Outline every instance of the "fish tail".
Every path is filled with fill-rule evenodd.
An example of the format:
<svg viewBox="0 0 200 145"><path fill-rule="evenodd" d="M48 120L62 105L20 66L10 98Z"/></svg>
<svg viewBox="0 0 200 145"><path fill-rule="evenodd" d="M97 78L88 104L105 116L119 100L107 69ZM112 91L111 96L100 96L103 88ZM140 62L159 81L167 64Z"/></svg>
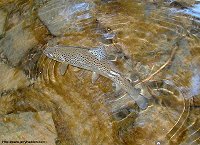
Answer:
<svg viewBox="0 0 200 145"><path fill-rule="evenodd" d="M134 88L131 93L131 98L133 98L137 105L142 109L146 109L148 106L148 99L144 97L144 96L140 94L140 90Z"/></svg>
<svg viewBox="0 0 200 145"><path fill-rule="evenodd" d="M137 105L142 109L146 109L148 106L148 99L143 96L144 95L140 95L135 99L134 99Z"/></svg>

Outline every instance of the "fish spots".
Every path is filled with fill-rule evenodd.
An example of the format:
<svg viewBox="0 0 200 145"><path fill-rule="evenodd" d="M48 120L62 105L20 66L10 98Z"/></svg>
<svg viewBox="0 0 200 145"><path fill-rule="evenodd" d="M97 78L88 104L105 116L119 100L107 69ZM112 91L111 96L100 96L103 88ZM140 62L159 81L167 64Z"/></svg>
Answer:
<svg viewBox="0 0 200 145"><path fill-rule="evenodd" d="M60 61L64 62L65 60L65 58L61 55L59 58Z"/></svg>
<svg viewBox="0 0 200 145"><path fill-rule="evenodd" d="M106 52L104 48L105 47L97 47L99 48L94 48L89 50L89 52L93 55L97 57L97 59L101 60L106 58L107 56Z"/></svg>

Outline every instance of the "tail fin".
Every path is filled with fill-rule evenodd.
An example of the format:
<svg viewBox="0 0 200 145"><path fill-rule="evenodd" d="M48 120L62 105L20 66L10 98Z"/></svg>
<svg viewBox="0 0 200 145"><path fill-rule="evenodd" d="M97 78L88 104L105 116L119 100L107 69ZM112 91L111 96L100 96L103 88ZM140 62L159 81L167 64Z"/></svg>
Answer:
<svg viewBox="0 0 200 145"><path fill-rule="evenodd" d="M133 88L131 92L130 93L131 98L133 98L133 99L136 103L141 109L146 109L148 106L148 99L144 97L144 96L140 94L141 92L141 90L139 89L134 88L134 90Z"/></svg>
<svg viewBox="0 0 200 145"><path fill-rule="evenodd" d="M138 106L142 109L146 109L148 106L148 99L143 96L144 95L140 95L135 99L134 99Z"/></svg>

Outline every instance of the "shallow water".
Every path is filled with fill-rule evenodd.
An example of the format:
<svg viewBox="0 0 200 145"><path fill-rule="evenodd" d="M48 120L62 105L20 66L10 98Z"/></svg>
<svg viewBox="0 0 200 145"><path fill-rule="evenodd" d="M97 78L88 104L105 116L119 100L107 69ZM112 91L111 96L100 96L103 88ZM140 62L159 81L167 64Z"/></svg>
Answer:
<svg viewBox="0 0 200 145"><path fill-rule="evenodd" d="M200 6L198 1L188 1L146 0L142 1L134 0L75 0L71 1L47 0L38 1L12 0L8 1L0 0L0 78L2 82L0 86L0 114L4 121L11 114L20 114L24 112L39 112L44 111L52 114L52 118L48 118L49 126L47 130L51 130L52 134L41 135L48 144L66 145L71 144L104 145L117 144L138 145L142 144L171 145L195 145L200 144L200 67L200 25L199 21L200 13ZM117 58L114 64L131 82L134 87L141 89L141 94L148 98L148 108L141 110L123 90L115 91L115 87L111 80L102 76L93 84L91 78L92 72L79 68L70 65L64 75L59 75L59 68L61 64L45 56L42 52L46 47L56 45L75 46L91 48L104 45L108 55L108 59L112 60ZM26 129L22 131L23 123L15 123L12 119L8 122L17 127L16 132L12 132L13 140L35 140L29 136L24 137ZM12 140L8 137L4 133L0 131L0 140ZM0 124L0 130L7 125L3 120ZM36 132L37 128L32 127L29 133ZM45 126L39 120L36 116L39 126Z"/></svg>

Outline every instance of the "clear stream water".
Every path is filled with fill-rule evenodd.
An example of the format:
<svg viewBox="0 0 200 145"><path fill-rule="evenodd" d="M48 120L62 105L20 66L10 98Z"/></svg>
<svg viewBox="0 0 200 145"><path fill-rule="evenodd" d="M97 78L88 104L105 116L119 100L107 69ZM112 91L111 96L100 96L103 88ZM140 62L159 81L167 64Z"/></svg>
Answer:
<svg viewBox="0 0 200 145"><path fill-rule="evenodd" d="M16 123L15 119L6 119L9 115L34 112L35 113L44 111L52 114L49 120L53 120L51 127L52 136L45 132L41 134L46 144L71 145L79 144L96 145L126 144L131 145L195 145L200 144L200 54L200 1L179 0L181 1L165 0L73 0L32 0L28 1L22 0L0 0L0 75L1 82L0 87L0 119L0 129L6 126L9 121L17 130L8 132L0 131L0 141L6 139L12 133L11 139L19 140L27 134L26 122ZM91 48L103 45L107 51L109 60L117 60L113 62L122 72L124 76L129 79L133 86L141 90L141 94L148 98L148 108L141 110L127 94L122 90L115 91L116 87L110 80L102 76L93 84L91 80L92 72L79 68L69 66L67 71L63 76L59 74L59 63L46 57L42 52L46 47L55 45L75 46ZM33 134L39 130L31 126L25 140L34 140ZM34 123L33 119L29 118L28 121ZM40 126L45 126L39 121ZM41 119L36 118L36 122Z"/></svg>

